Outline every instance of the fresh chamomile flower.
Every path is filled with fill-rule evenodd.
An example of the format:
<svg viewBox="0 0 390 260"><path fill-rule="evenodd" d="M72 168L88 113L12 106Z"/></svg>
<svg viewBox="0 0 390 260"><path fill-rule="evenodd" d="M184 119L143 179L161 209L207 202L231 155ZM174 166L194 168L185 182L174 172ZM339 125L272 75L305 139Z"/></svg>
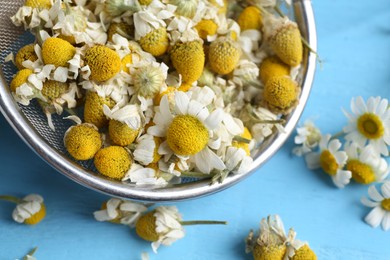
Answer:
<svg viewBox="0 0 390 260"><path fill-rule="evenodd" d="M170 156L175 155L193 160L197 168L203 173L210 173L212 169L221 170L225 169L224 163L209 147L209 143L211 139L213 130L217 128L224 118L224 112L220 109L216 109L210 113L206 106L197 101L191 100L184 92L178 91L175 94L175 109L171 111L167 97L165 95L162 99L159 107L159 111L155 114L153 121L156 124L148 129L148 133L154 136L167 138L160 146L159 153L165 155L169 158Z"/></svg>
<svg viewBox="0 0 390 260"><path fill-rule="evenodd" d="M101 147L102 145L102 141L101 136L96 126L92 124L84 123L75 126L71 126L64 134L64 145L66 149L71 156L77 160L87 160L92 159Z"/></svg>
<svg viewBox="0 0 390 260"><path fill-rule="evenodd" d="M109 147L102 148L95 154L94 159L94 164L97 170L103 175L112 179L121 180L125 175L130 168L133 161L128 150L126 148L119 146L107 146Z"/></svg>
<svg viewBox="0 0 390 260"><path fill-rule="evenodd" d="M366 104L361 96L351 100L351 109L352 113L344 112L348 119L349 123L343 130L346 135L345 140L355 142L362 148L368 143L373 146L376 152L386 156L389 154L388 150L388 146L390 143L390 111L388 108L388 100L380 97L370 97Z"/></svg>
<svg viewBox="0 0 390 260"><path fill-rule="evenodd" d="M127 225L134 228L136 222L140 218L142 213L146 212L148 208L147 205L141 203L135 202L128 200L123 200L116 198L112 198L102 204L101 210L96 211L93 213L96 220L101 222L103 221L107 221L119 224Z"/></svg>
<svg viewBox="0 0 390 260"><path fill-rule="evenodd" d="M363 148L359 148L357 144L352 142L346 144L344 149L347 153L348 159L346 166L347 170L351 171L352 175L352 179L359 183L364 184L368 184L381 181L386 178L390 170L387 161L379 155L371 145L368 145Z"/></svg>
<svg viewBox="0 0 390 260"><path fill-rule="evenodd" d="M365 197L362 198L361 201L364 205L368 207L373 208L370 212L365 218L365 221L371 226L375 228L381 224L382 224L382 229L386 231L390 229L390 181L384 181L381 186L381 192L378 191L374 185L370 186L368 190L369 199Z"/></svg>
<svg viewBox="0 0 390 260"><path fill-rule="evenodd" d="M169 246L177 240L183 238L185 234L183 226L186 225L209 224L228 224L223 221L182 221L182 218L178 210L175 206L159 206L153 210L148 212L140 217L136 224L136 232L138 236L147 241L153 242L151 245L154 252L157 253L157 250L161 244L162 245Z"/></svg>
<svg viewBox="0 0 390 260"><path fill-rule="evenodd" d="M35 194L30 194L22 199L13 196L5 195L0 195L0 200L3 200L11 202L18 204L17 205L12 214L13 220L19 223L22 223L30 225L34 225L39 223L46 215L46 208L43 202L44 200L42 196Z"/></svg>
<svg viewBox="0 0 390 260"><path fill-rule="evenodd" d="M306 120L303 125L303 126L296 128L297 134L294 138L294 143L298 145L294 148L292 152L296 155L298 156L302 156L307 153L310 152L318 146L321 139L321 133L318 127L316 127L314 123L310 120Z"/></svg>
<svg viewBox="0 0 390 260"><path fill-rule="evenodd" d="M164 177L162 176L158 167L154 167L154 164L148 165L147 167L140 165L136 163L133 163L130 168L128 172L126 174L122 179L123 182L130 181L131 183L135 183L138 186L152 186L157 187L155 186L162 187L168 185L167 179L168 181L169 179L170 178L165 179L165 175Z"/></svg>
<svg viewBox="0 0 390 260"><path fill-rule="evenodd" d="M351 171L343 169L347 162L348 157L345 151L339 151L342 145L338 139L332 139L330 134L322 135L319 145L319 152L311 152L306 154L305 158L308 169L316 169L321 168L326 173L331 176L333 183L339 188L343 188L349 183L352 176Z"/></svg>

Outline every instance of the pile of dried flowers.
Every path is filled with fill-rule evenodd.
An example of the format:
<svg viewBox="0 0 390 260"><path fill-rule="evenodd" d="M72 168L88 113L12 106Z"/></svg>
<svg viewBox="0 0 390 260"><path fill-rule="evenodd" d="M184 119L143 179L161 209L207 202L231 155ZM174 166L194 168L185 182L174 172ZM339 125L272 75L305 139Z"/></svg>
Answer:
<svg viewBox="0 0 390 260"><path fill-rule="evenodd" d="M56 129L50 116L80 106L84 107L82 114L64 117L73 120L78 124L69 128L64 137L64 145L71 156L77 160L93 160L99 173L110 178L140 185L153 185L164 186L171 182L178 182L185 176L214 177L212 182L221 181L230 173L239 174L247 171L253 161L249 152L274 132L282 129L280 117L290 113L298 103L300 88L295 80L302 60L303 46L297 24L276 12L280 1L250 0L246 1L198 0L183 1L171 0L41 0L32 1L27 0L11 19L15 25L24 27L35 35L36 43L22 47L15 56L9 55L7 60L12 60L19 70L10 84L11 91L18 102L23 105L29 105L32 99L37 99L47 116L49 127Z"/></svg>

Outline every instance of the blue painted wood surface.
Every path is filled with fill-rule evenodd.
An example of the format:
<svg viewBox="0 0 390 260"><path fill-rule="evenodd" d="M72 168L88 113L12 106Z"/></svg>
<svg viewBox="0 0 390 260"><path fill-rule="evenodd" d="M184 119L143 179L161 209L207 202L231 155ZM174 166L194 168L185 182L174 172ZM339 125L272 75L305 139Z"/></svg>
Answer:
<svg viewBox="0 0 390 260"><path fill-rule="evenodd" d="M38 193L44 197L47 208L47 217L37 226L27 226L16 223L10 218L14 205L0 201L0 259L13 259L20 258L35 245L39 247L36 255L38 259L140 259L141 252L148 252L151 259L252 259L244 251L244 239L251 228L257 229L260 219L270 214L279 214L287 227L295 227L299 239L308 241L320 259L354 259L390 259L390 235L379 228L373 229L364 223L363 218L370 211L360 203L360 197L367 195L367 187L353 183L342 190L335 188L328 177L321 172L307 170L302 159L290 156L293 144L292 137L277 154L252 176L233 187L212 196L176 204L186 220L199 219L228 220L228 226L208 226L186 227L186 237L169 247L161 247L157 256L153 254L149 244L137 238L134 231L123 226L96 222L92 214L108 197L82 187L59 174L33 153L18 137L2 116L0 116L0 194L22 195L30 193ZM302 119L315 118L322 131L336 133L348 122L341 111L342 106L348 110L351 97L360 95L366 98L379 95L390 99L390 4L389 0L367 1L351 1L347 0L329 1L322 0L313 2L317 23L320 56L324 61L322 69L318 69L312 93Z"/></svg>

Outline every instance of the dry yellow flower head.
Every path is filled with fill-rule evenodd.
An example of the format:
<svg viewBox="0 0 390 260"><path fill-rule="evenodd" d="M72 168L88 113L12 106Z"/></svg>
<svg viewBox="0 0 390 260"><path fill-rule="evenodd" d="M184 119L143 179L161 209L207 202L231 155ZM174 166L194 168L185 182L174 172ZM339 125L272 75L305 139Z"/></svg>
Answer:
<svg viewBox="0 0 390 260"><path fill-rule="evenodd" d="M261 64L260 63L259 72L260 80L265 84L270 78L280 76L286 76L290 75L290 66L289 66L281 61L277 56L270 56L263 60Z"/></svg>
<svg viewBox="0 0 390 260"><path fill-rule="evenodd" d="M50 0L26 0L24 5L30 7L35 8L50 9L52 5L52 4Z"/></svg>
<svg viewBox="0 0 390 260"><path fill-rule="evenodd" d="M98 81L105 81L111 78L117 74L120 70L122 66L121 60L119 55L113 50L105 46L97 45L88 49L85 54L84 60L86 64L90 67L91 72L90 79Z"/></svg>
<svg viewBox="0 0 390 260"><path fill-rule="evenodd" d="M211 69L215 72L221 75L225 75L233 71L237 64L241 55L241 50L237 43L233 41L230 37L220 37L215 41L211 43L208 56Z"/></svg>
<svg viewBox="0 0 390 260"><path fill-rule="evenodd" d="M213 20L207 19L203 19L205 20L202 20L194 27L197 31L200 38L204 40L208 39L207 38L207 36L211 36L217 33L218 26Z"/></svg>
<svg viewBox="0 0 390 260"><path fill-rule="evenodd" d="M23 61L29 60L33 62L37 60L38 58L35 52L34 48L34 44L30 44L20 48L15 57L15 64L19 70L23 69L24 67L22 64Z"/></svg>
<svg viewBox="0 0 390 260"><path fill-rule="evenodd" d="M265 103L269 109L273 112L277 113L288 114L298 103L298 97L299 91L298 84L289 77L274 77L269 79L265 85L264 89L263 96Z"/></svg>
<svg viewBox="0 0 390 260"><path fill-rule="evenodd" d="M109 97L101 97L95 92L89 91L86 96L86 100L84 106L84 120L85 122L94 124L96 127L101 128L105 127L108 123L108 120L104 114L103 110L103 106L104 104L108 106L109 108L113 108L115 104L115 102Z"/></svg>
<svg viewBox="0 0 390 260"><path fill-rule="evenodd" d="M303 54L303 49L300 32L296 24L290 23L284 26L283 26L276 31L269 39L269 43L271 47L278 57L285 63L293 67L298 65L301 63Z"/></svg>
<svg viewBox="0 0 390 260"><path fill-rule="evenodd" d="M233 147L241 148L241 149L245 150L246 153L249 157L250 155L250 153L249 144L244 142L233 141L232 144ZM250 132L247 127L244 127L244 131L240 136L246 139L251 140L252 140L252 136Z"/></svg>
<svg viewBox="0 0 390 260"><path fill-rule="evenodd" d="M203 46L201 41L192 41L188 42L178 42L174 45L170 51L170 57L173 65L177 72L182 75L182 79L184 83L191 84L199 79L203 71L205 60L205 54L204 56Z"/></svg>
<svg viewBox="0 0 390 260"><path fill-rule="evenodd" d="M107 31L107 37L108 41L112 41L112 38L114 34L119 34L119 35L128 39L131 39L132 35L134 35L134 26L124 22L117 23L113 22L114 23L111 23Z"/></svg>
<svg viewBox="0 0 390 260"><path fill-rule="evenodd" d="M352 178L357 182L363 184L369 184L375 181L376 181L375 173L374 172L372 168L368 165L359 161L360 160L349 160L346 165L346 169L352 173Z"/></svg>
<svg viewBox="0 0 390 260"><path fill-rule="evenodd" d="M62 67L67 67L68 65L68 61L72 59L76 52L76 50L74 46L69 43L69 42L59 38L57 38L52 37L45 40L42 45L42 56L44 64L52 64L56 66L57 67L61 66Z"/></svg>
<svg viewBox="0 0 390 260"><path fill-rule="evenodd" d="M199 152L207 145L209 138L209 134L207 129L201 121L197 118L191 115L177 115L173 120L167 131L167 142L169 146L175 154L180 155L193 155Z"/></svg>
<svg viewBox="0 0 390 260"><path fill-rule="evenodd" d="M110 146L101 149L97 152L94 158L94 164L97 170L103 175L113 179L120 180L122 179L130 168L132 161L129 154L126 149L120 146Z"/></svg>
<svg viewBox="0 0 390 260"><path fill-rule="evenodd" d="M94 157L97 151L101 148L102 144L100 133L92 126L87 124L79 124L81 125L72 126L66 133L64 139L64 144L66 149L72 157L78 160L88 160Z"/></svg>
<svg viewBox="0 0 390 260"><path fill-rule="evenodd" d="M248 6L241 12L237 20L237 22L239 25L241 29L241 31L249 30L250 29L261 30L262 26L263 26L261 13L259 8L258 8L254 6Z"/></svg>
<svg viewBox="0 0 390 260"><path fill-rule="evenodd" d="M159 236L156 230L156 218L154 215L155 211L151 211L147 213L143 215L142 215L136 223L136 227L135 227L137 235L143 239L147 241L153 242L158 241L159 237Z"/></svg>
<svg viewBox="0 0 390 260"><path fill-rule="evenodd" d="M169 41L167 32L165 27L161 27L153 30L147 34L139 40L140 45L144 51L148 52L154 56L157 57L162 55L165 54L168 49L169 45Z"/></svg>
<svg viewBox="0 0 390 260"><path fill-rule="evenodd" d="M110 120L109 123L108 130L109 136L113 143L120 146L126 146L134 142L134 141L137 137L139 132L139 130L135 130L131 128L126 124L116 120Z"/></svg>
<svg viewBox="0 0 390 260"><path fill-rule="evenodd" d="M283 259L287 249L285 244L279 245L275 244L267 245L268 246L256 244L254 248L253 249L253 255L255 260L281 260Z"/></svg>
<svg viewBox="0 0 390 260"><path fill-rule="evenodd" d="M173 5L177 6L176 13L178 15L184 16L190 18L190 19L193 18L196 12L198 5L198 0L170 0L169 3Z"/></svg>
<svg viewBox="0 0 390 260"><path fill-rule="evenodd" d="M52 80L48 80L43 83L42 91L41 89L41 91L42 95L50 100L53 100L59 97L66 92L69 88L69 84L66 82L60 82Z"/></svg>
<svg viewBox="0 0 390 260"><path fill-rule="evenodd" d="M37 224L42 220L43 220L46 215L46 208L44 204L42 203L41 202L41 207L39 211L34 214L30 217L26 219L25 219L24 223L29 225L33 225Z"/></svg>
<svg viewBox="0 0 390 260"><path fill-rule="evenodd" d="M22 85L23 84L28 82L28 78L33 72L32 70L28 69L23 69L17 72L17 73L12 80L10 84L10 88L12 92L16 92L16 89Z"/></svg>
<svg viewBox="0 0 390 260"><path fill-rule="evenodd" d="M294 256L290 259L293 260L317 260L317 257L313 250L306 244L296 250Z"/></svg>
<svg viewBox="0 0 390 260"><path fill-rule="evenodd" d="M122 65L122 70L127 73L130 74L130 71L128 66L126 65L131 64L132 64L133 60L132 62L132 54L127 54L127 55L123 57L121 61Z"/></svg>

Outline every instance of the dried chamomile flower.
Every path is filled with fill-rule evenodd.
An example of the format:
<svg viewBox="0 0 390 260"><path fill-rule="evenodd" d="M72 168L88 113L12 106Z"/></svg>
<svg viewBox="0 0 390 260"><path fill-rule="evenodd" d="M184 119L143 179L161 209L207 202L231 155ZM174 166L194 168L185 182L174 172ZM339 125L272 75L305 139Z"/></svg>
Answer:
<svg viewBox="0 0 390 260"><path fill-rule="evenodd" d="M17 205L12 214L12 217L16 222L30 225L34 225L40 223L46 215L46 209L43 200L42 196L35 194L30 194L22 199L12 196L4 195L0 195L0 200L3 200L11 202L18 204Z"/></svg>
<svg viewBox="0 0 390 260"><path fill-rule="evenodd" d="M218 74L225 75L233 71L237 65L241 55L241 50L238 44L228 37L221 37L211 43L208 56L211 69Z"/></svg>
<svg viewBox="0 0 390 260"><path fill-rule="evenodd" d="M278 77L274 77L268 80L264 87L263 96L264 105L266 105L269 110L276 113L287 114L291 112L298 104L298 98L300 91L298 84L289 77L283 76Z"/></svg>
<svg viewBox="0 0 390 260"><path fill-rule="evenodd" d="M113 50L108 47L100 45L95 45L87 50L84 57L85 64L88 65L91 71L90 79L97 81L104 81L108 80L114 76L120 71L121 67L121 60L118 54Z"/></svg>
<svg viewBox="0 0 390 260"><path fill-rule="evenodd" d="M144 64L138 67L134 67L134 68L131 72L132 77L133 81L133 85L136 93L141 96L147 98L152 98L156 96L165 85L165 81L167 76L168 67L163 63L160 64L156 62L152 62L154 63L148 65Z"/></svg>
<svg viewBox="0 0 390 260"><path fill-rule="evenodd" d="M262 21L262 17L260 9L255 6L248 6L241 12L237 20L237 22L239 25L241 29L241 31L249 30L250 29L261 30L263 25Z"/></svg>
<svg viewBox="0 0 390 260"><path fill-rule="evenodd" d="M148 208L145 204L135 202L128 200L123 200L116 198L112 198L102 204L101 210L96 211L93 213L96 220L101 222L104 221L108 221L114 223L120 224L127 225L134 228L136 221L140 218L142 213L146 212Z"/></svg>
<svg viewBox="0 0 390 260"><path fill-rule="evenodd" d="M281 61L277 56L269 56L263 60L259 67L260 73L260 79L264 85L265 84L266 84L269 79L273 77L284 76L289 76L290 74L290 66L289 66Z"/></svg>
<svg viewBox="0 0 390 260"><path fill-rule="evenodd" d="M125 175L130 168L133 161L128 151L124 148L120 146L109 146L99 150L94 157L94 164L97 170L103 175L112 179L121 180Z"/></svg>
<svg viewBox="0 0 390 260"><path fill-rule="evenodd" d="M35 52L34 48L34 44L28 44L30 45L26 45L20 49L19 50L15 56L15 64L19 70L21 70L25 68L22 63L27 60L29 60L33 62L37 60L38 58Z"/></svg>
<svg viewBox="0 0 390 260"><path fill-rule="evenodd" d="M131 128L126 124L118 121L116 120L110 120L109 123L108 127L108 131L110 139L113 143L114 144L121 146L127 146L133 143L134 141L137 137L139 133L139 130L135 130Z"/></svg>
<svg viewBox="0 0 390 260"><path fill-rule="evenodd" d="M360 200L364 205L368 207L373 208L370 212L365 218L366 223L375 228L382 224L382 229L386 231L390 230L390 181L384 181L381 185L380 192L376 189L375 185L369 186L368 192L369 198L364 197Z"/></svg>
<svg viewBox="0 0 390 260"><path fill-rule="evenodd" d="M85 123L74 126L70 127L66 132L64 136L64 146L71 156L77 160L87 160L92 159L100 148L101 148L102 144L101 136L96 126L91 124Z"/></svg>
<svg viewBox="0 0 390 260"><path fill-rule="evenodd" d="M190 84L199 79L202 74L204 66L205 60L205 55L203 50L203 46L201 41L195 40L196 41L178 42L175 43L170 50L170 56L173 66L182 77L183 82Z"/></svg>
<svg viewBox="0 0 390 260"><path fill-rule="evenodd" d="M348 158L345 169L352 173L352 179L359 183L364 184L368 184L381 181L386 178L389 173L389 168L388 164L384 158L383 158L377 153L372 145L368 145L361 149L356 143L347 143L344 149L347 154Z"/></svg>
<svg viewBox="0 0 390 260"><path fill-rule="evenodd" d="M175 206L160 206L152 211L150 211L140 217L136 224L136 232L138 236L147 241L152 242L152 248L155 253L157 253L157 250L161 244L166 246L170 245L177 240L183 238L185 234L184 231L183 225L210 224L228 224L223 221L182 221L182 218Z"/></svg>
<svg viewBox="0 0 390 260"><path fill-rule="evenodd" d="M388 146L390 143L390 110L388 107L388 100L380 97L370 97L366 104L361 96L351 100L351 109L352 113L344 112L349 121L348 125L344 127L345 139L348 141L356 142L361 149L368 143L372 145L377 152L385 156L389 155Z"/></svg>
<svg viewBox="0 0 390 260"><path fill-rule="evenodd" d="M44 64L52 64L58 67L68 67L68 61L71 60L76 53L75 47L69 43L69 42L59 38L50 37L43 42L42 47L42 56Z"/></svg>
<svg viewBox="0 0 390 260"><path fill-rule="evenodd" d="M286 18L275 18L271 16L266 16L266 24L264 27L267 42L275 53L282 61L288 65L293 67L298 65L301 63L303 56L303 48L300 31L299 30L297 24L291 21Z"/></svg>
<svg viewBox="0 0 390 260"><path fill-rule="evenodd" d="M331 139L331 135L327 134L322 136L319 145L319 152L311 152L306 154L305 158L308 169L316 169L321 168L326 173L331 176L333 183L339 188L343 188L349 183L352 176L351 171L343 169L347 162L348 157L345 151L339 151L342 145L338 139Z"/></svg>
<svg viewBox="0 0 390 260"><path fill-rule="evenodd" d="M294 138L294 142L298 145L293 149L293 153L298 156L301 156L309 152L310 152L318 146L321 138L321 133L318 127L316 127L312 121L308 120L306 120L303 125L303 126L297 128L297 134Z"/></svg>
<svg viewBox="0 0 390 260"><path fill-rule="evenodd" d="M168 33L165 27L160 27L157 29L155 29L139 39L139 43L143 50L150 53L151 54L156 57L160 56L166 53L168 49L169 45Z"/></svg>
<svg viewBox="0 0 390 260"><path fill-rule="evenodd" d="M94 124L96 127L101 128L105 127L108 123L108 120L105 115L103 111L103 105L105 105L109 107L109 108L113 108L115 104L115 102L109 97L102 97L96 92L92 91L88 91L86 95L86 100L84 106L84 121L88 123Z"/></svg>

